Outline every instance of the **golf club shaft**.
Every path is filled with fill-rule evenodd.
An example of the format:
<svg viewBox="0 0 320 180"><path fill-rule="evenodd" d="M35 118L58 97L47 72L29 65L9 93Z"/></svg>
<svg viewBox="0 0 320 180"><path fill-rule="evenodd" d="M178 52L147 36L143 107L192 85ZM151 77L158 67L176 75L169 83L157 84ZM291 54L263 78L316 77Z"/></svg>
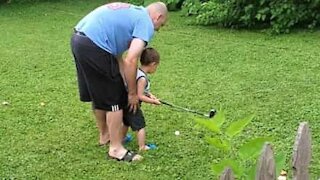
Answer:
<svg viewBox="0 0 320 180"><path fill-rule="evenodd" d="M179 106L173 104L160 100L161 103L168 106L178 109L186 111L192 113L207 117L210 117L208 115L198 112L194 110L189 109Z"/></svg>

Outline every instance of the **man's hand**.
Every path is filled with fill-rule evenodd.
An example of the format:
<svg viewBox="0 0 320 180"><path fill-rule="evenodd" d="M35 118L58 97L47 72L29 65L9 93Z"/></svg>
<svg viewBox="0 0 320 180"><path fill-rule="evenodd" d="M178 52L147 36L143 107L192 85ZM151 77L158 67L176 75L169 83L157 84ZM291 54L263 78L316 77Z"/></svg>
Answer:
<svg viewBox="0 0 320 180"><path fill-rule="evenodd" d="M137 108L138 110L139 104L139 99L137 94L128 94L128 101L129 111L133 112L135 115Z"/></svg>

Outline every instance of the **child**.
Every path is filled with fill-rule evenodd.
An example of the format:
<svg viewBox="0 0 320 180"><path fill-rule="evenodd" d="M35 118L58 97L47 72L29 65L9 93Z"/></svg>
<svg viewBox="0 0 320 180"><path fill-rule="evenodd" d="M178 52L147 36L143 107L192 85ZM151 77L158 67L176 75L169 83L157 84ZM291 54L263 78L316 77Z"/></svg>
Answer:
<svg viewBox="0 0 320 180"><path fill-rule="evenodd" d="M146 135L145 126L145 121L141 107L141 102L158 105L162 104L155 96L151 94L150 89L150 82L146 74L151 74L156 71L159 64L160 58L159 53L153 48L149 47L144 50L141 55L140 62L140 66L137 72L136 83L137 81L137 94L140 102L140 106L137 110L135 114L134 114L127 109L124 109L123 122L124 122L123 135L127 133L129 125L131 129L137 133L137 138L140 151L153 149L156 147L153 145L146 145L145 143Z"/></svg>

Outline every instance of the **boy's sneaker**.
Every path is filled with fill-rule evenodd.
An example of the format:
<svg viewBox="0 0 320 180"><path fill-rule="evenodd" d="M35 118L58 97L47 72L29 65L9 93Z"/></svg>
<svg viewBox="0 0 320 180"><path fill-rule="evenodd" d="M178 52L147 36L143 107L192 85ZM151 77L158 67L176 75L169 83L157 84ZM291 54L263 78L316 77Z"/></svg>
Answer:
<svg viewBox="0 0 320 180"><path fill-rule="evenodd" d="M158 147L154 144L150 144L152 143L145 145L150 149L148 150L153 150L157 148Z"/></svg>
<svg viewBox="0 0 320 180"><path fill-rule="evenodd" d="M133 139L132 135L130 134L126 134L126 135L123 140L123 144L126 144L132 141Z"/></svg>

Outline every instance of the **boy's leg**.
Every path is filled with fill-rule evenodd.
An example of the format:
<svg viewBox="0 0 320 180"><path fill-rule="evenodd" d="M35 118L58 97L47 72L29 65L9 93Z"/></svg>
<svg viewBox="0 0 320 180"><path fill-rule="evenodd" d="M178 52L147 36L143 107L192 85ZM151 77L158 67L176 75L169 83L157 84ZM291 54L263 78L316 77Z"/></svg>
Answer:
<svg viewBox="0 0 320 180"><path fill-rule="evenodd" d="M147 150L149 149L148 146L147 147L145 143L146 137L146 133L145 128L143 128L137 131L137 137L139 148L139 150Z"/></svg>
<svg viewBox="0 0 320 180"><path fill-rule="evenodd" d="M135 114L130 113L128 117L129 117L130 127L131 125L132 130L136 132L138 144L139 146L139 150L146 150L150 149L145 145L146 137L146 135L145 126L146 128L144 116L142 110L139 108L136 112Z"/></svg>
<svg viewBox="0 0 320 180"><path fill-rule="evenodd" d="M122 130L122 134L121 132L122 138L124 140L127 134L128 130L128 126L124 125L123 124Z"/></svg>
<svg viewBox="0 0 320 180"><path fill-rule="evenodd" d="M97 127L99 131L99 145L103 145L107 144L110 140L108 129L106 115L106 111L97 109L93 109L96 120Z"/></svg>

